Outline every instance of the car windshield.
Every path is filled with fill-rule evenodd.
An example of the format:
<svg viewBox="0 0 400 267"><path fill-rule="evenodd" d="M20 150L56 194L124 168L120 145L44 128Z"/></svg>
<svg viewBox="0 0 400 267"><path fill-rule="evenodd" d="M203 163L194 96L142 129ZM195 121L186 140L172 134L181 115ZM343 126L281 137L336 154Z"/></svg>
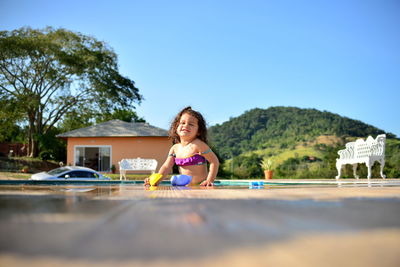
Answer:
<svg viewBox="0 0 400 267"><path fill-rule="evenodd" d="M56 175L69 170L68 168L62 167L61 168L57 168L52 170L47 173L51 175Z"/></svg>

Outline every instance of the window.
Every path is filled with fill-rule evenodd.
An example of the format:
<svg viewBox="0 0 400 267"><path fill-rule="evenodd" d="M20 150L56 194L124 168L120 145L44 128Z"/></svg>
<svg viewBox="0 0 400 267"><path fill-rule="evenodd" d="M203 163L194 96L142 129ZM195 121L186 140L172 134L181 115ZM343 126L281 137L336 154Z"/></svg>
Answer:
<svg viewBox="0 0 400 267"><path fill-rule="evenodd" d="M60 178L98 178L95 173L84 171L71 171L61 176Z"/></svg>
<svg viewBox="0 0 400 267"><path fill-rule="evenodd" d="M82 166L90 168L97 171L102 171L106 172L110 171L111 165L111 146L98 146L100 147L92 146L76 146L74 152L74 160L75 158L74 166Z"/></svg>

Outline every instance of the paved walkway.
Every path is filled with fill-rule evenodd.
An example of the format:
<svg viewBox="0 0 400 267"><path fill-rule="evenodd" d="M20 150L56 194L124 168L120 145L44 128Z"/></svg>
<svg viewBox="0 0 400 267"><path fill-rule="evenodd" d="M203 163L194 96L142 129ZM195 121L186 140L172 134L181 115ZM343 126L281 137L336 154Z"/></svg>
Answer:
<svg viewBox="0 0 400 267"><path fill-rule="evenodd" d="M280 266L400 266L400 187L395 180L387 180L383 183L373 180L371 184L311 185L266 186L262 189L250 189L242 187L217 187L213 189L197 188L180 189L164 186L150 189L135 185L129 186L0 186L0 266L111 266L229 266L264 266L274 264Z"/></svg>

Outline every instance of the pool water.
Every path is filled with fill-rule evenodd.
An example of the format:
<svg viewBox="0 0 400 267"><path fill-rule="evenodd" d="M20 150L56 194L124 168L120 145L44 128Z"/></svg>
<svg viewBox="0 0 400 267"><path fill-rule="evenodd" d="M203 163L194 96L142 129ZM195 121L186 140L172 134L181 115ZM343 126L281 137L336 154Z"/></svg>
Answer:
<svg viewBox="0 0 400 267"><path fill-rule="evenodd" d="M292 179L280 180L216 180L214 183L214 187L229 187L236 186L240 187L259 188L266 186L314 186L318 185L331 186L400 186L400 179L370 179L372 180L364 179L343 179L339 180L331 179ZM72 181L62 180L55 181L49 180L0 180L0 186L7 185L96 185L101 186L120 185L143 185L143 180L126 180L96 181L78 181L70 180ZM160 186L171 186L170 181L165 180L160 183Z"/></svg>

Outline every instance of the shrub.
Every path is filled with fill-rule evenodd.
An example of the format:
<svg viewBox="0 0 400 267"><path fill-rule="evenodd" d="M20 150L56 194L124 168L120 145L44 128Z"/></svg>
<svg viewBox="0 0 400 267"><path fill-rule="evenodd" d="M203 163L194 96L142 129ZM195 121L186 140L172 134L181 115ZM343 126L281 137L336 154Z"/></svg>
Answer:
<svg viewBox="0 0 400 267"><path fill-rule="evenodd" d="M54 158L54 157L50 151L42 151L41 153L40 151L39 157L40 159L45 160L53 160Z"/></svg>

